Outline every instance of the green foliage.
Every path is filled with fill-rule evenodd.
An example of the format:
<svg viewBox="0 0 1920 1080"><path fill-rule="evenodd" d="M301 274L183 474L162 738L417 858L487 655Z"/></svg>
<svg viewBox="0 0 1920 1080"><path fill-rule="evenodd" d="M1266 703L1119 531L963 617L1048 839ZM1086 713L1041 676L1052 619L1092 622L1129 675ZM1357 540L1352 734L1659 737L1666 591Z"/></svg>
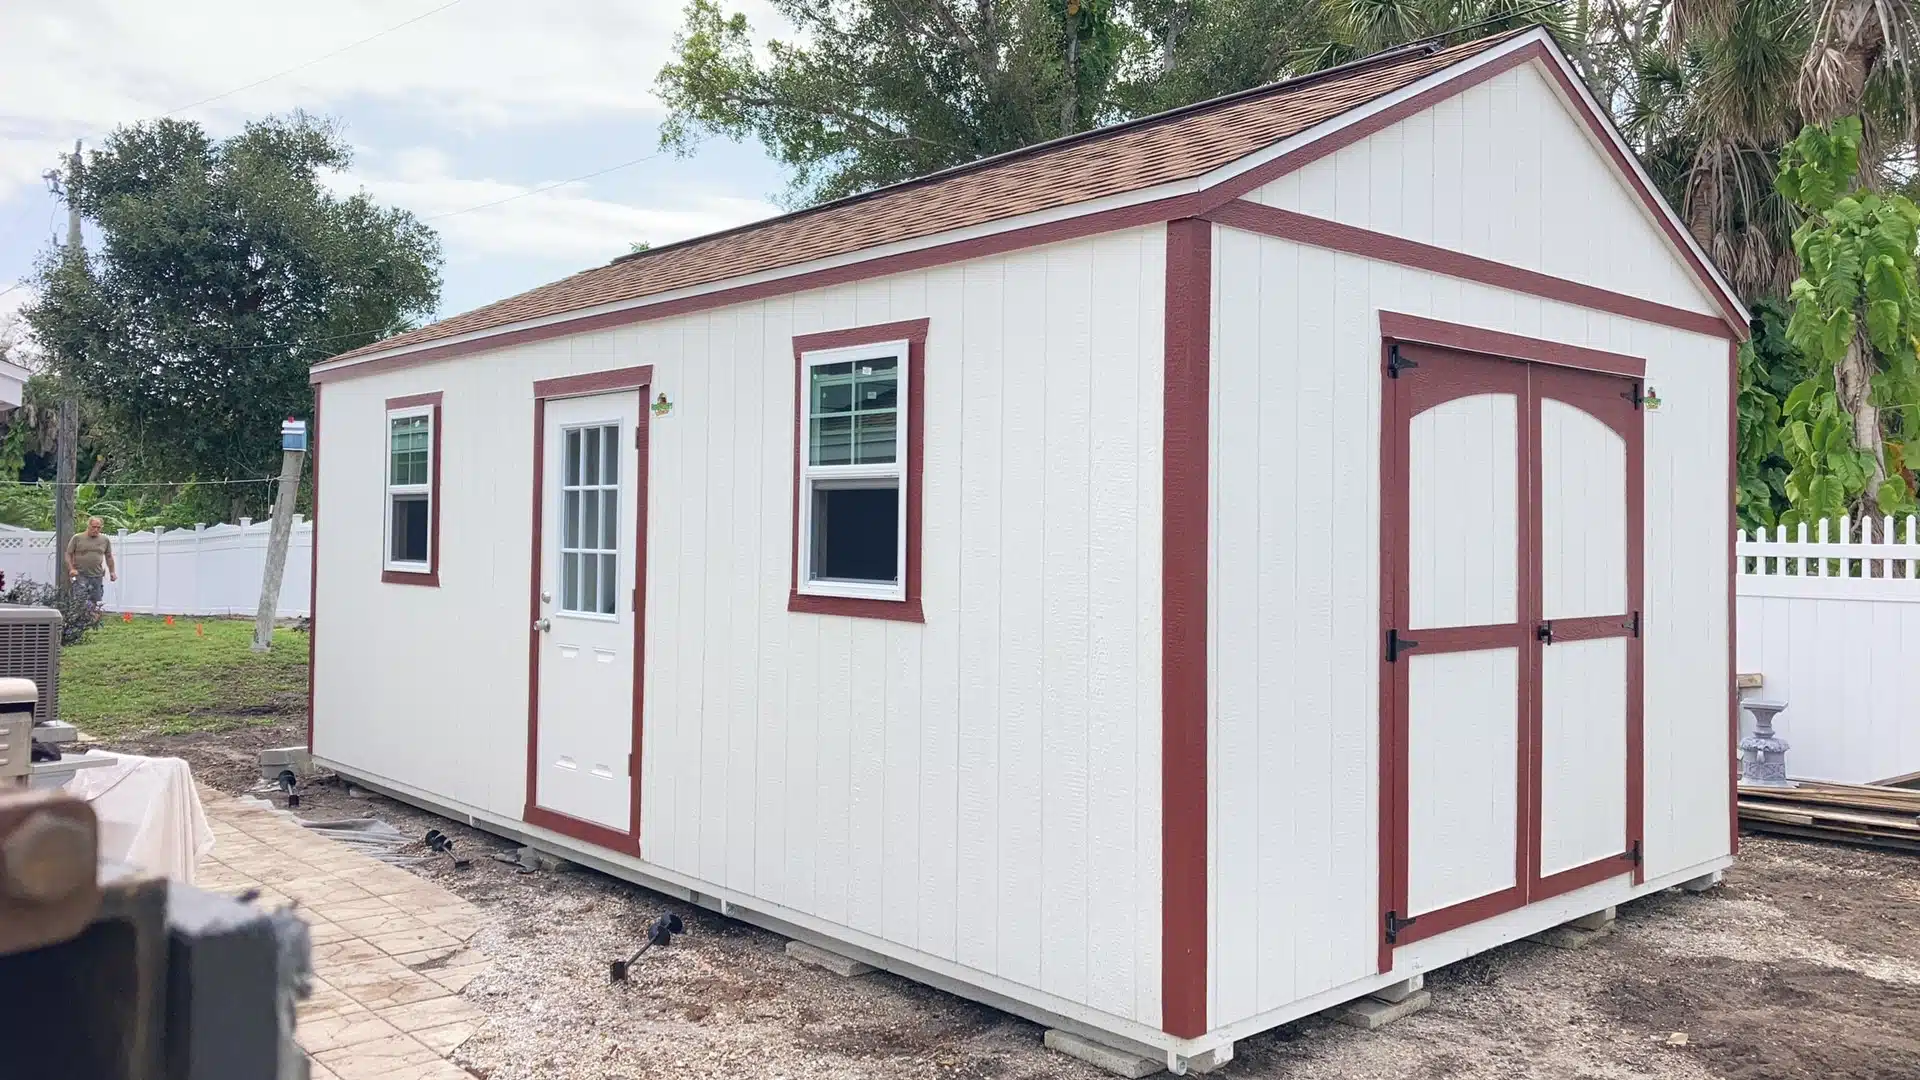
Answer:
<svg viewBox="0 0 1920 1080"><path fill-rule="evenodd" d="M76 488L76 521L83 523L90 517L100 517L107 532L184 528L212 520L218 520L224 510L205 496L210 490L190 483L173 490L142 487L114 488L110 485L80 483ZM0 523L44 531L54 528L54 485L44 481L32 484L0 483Z"/></svg>
<svg viewBox="0 0 1920 1080"><path fill-rule="evenodd" d="M101 613L76 590L58 588L53 584L21 579L10 584L0 596L0 603L26 606L55 608L62 614L62 645L67 646L78 644L88 632L101 623Z"/></svg>
<svg viewBox="0 0 1920 1080"><path fill-rule="evenodd" d="M1752 336L1739 351L1739 390L1737 402L1738 444L1736 507L1741 527L1750 530L1777 525L1781 515L1790 509L1786 483L1792 467L1782 448L1781 402L1806 378L1807 370L1799 352L1788 341L1785 330L1788 314L1783 307L1773 301L1758 301L1753 306Z"/></svg>
<svg viewBox="0 0 1920 1080"><path fill-rule="evenodd" d="M1807 215L1792 237L1803 272L1790 289L1793 311L1786 337L1803 356L1808 373L1779 406L1784 426L1779 449L1792 467L1784 486L1791 508L1780 516L1784 523L1821 520L1856 510L1901 514L1919 511L1908 476L1900 472L1900 420L1920 404L1920 363L1916 362L1914 334L1920 329L1920 281L1916 281L1915 244L1920 232L1920 209L1902 195L1885 196L1855 187L1863 125L1849 116L1824 129L1809 126L1785 149L1778 179L1779 190ZM1838 373L1863 358L1871 375L1870 404L1879 408L1883 435L1895 437L1885 456L1890 473L1876 484L1876 446L1858 444L1855 414L1839 393Z"/></svg>
<svg viewBox="0 0 1920 1080"><path fill-rule="evenodd" d="M1526 0L1016 0L926 0L914 4L871 0L768 0L799 33L791 40L764 40L722 0L689 0L670 61L658 73L655 88L670 111L661 142L684 153L709 134L759 142L794 174L789 200L802 204L848 195L1113 122L1256 86L1419 36L1476 37L1558 15ZM1356 30L1363 10L1399 5L1412 13L1384 15Z"/></svg>
<svg viewBox="0 0 1920 1080"><path fill-rule="evenodd" d="M25 314L60 376L77 389L99 421L95 432L113 465L129 478L238 478L270 475L278 465L278 422L311 413L310 363L380 338L431 312L438 294L439 243L433 232L405 212L380 208L364 194L338 197L321 178L350 164L349 147L328 124L299 115L254 122L233 138L215 141L196 123L161 118L119 129L85 163L74 202L99 230L99 249L83 261L49 251L38 272L39 302ZM237 509L264 510L265 485L236 492L253 496Z"/></svg>

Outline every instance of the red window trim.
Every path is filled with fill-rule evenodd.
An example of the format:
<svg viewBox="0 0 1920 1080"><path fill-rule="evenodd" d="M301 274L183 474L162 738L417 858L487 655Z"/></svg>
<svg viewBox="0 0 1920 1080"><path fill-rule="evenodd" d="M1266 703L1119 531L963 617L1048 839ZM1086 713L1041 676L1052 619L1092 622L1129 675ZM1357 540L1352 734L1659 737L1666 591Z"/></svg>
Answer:
<svg viewBox="0 0 1920 1080"><path fill-rule="evenodd" d="M792 343L795 369L792 545L788 610L794 612L925 623L921 595L925 358L929 319L923 318L794 336ZM904 340L910 345L907 396L907 426L905 599L893 600L824 596L800 593L799 586L799 526L805 432L806 352Z"/></svg>
<svg viewBox="0 0 1920 1080"><path fill-rule="evenodd" d="M394 570L384 568L390 553L385 546L389 541L385 524L382 533L382 583L439 588L440 523L441 517L442 391L386 399L384 416L398 410L430 406L431 428L429 495L430 504L428 570L424 572ZM389 468L390 445L382 456L383 484L383 516L390 516L390 506L384 504L388 485L384 479L384 471ZM383 434L390 439L390 428Z"/></svg>

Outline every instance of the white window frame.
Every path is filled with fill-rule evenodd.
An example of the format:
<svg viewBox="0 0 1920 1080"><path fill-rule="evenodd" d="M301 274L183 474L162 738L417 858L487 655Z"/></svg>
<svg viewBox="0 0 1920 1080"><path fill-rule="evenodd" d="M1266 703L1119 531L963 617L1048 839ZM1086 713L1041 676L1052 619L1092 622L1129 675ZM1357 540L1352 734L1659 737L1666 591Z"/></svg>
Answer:
<svg viewBox="0 0 1920 1080"><path fill-rule="evenodd" d="M433 572L436 540L432 526L436 495L434 489L436 406L432 404L387 410L384 427L382 464L383 476L383 569L394 572L425 575ZM395 485L392 480L393 426L395 421L423 416L427 419L427 482L420 484ZM394 498L401 495L425 495L427 504L427 551L425 561L402 561L393 558L393 512Z"/></svg>
<svg viewBox="0 0 1920 1080"><path fill-rule="evenodd" d="M797 590L801 595L907 602L908 509L911 442L909 396L910 378L910 341L904 339L804 352L800 367L802 399L798 487L799 527ZM890 356L897 357L896 449L894 462L879 464L813 465L811 459L813 407L812 372L818 366ZM897 479L898 497L895 582L888 584L814 578L813 488L816 481L848 481Z"/></svg>

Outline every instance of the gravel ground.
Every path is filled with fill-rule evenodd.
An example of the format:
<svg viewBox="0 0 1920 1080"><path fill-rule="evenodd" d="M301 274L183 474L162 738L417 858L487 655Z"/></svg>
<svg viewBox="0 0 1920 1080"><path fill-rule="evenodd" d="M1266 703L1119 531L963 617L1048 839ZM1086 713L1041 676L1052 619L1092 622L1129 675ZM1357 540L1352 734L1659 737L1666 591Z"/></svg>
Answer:
<svg viewBox="0 0 1920 1080"><path fill-rule="evenodd" d="M1431 1008L1378 1033L1360 1033L1317 1015L1241 1043L1234 1063L1214 1076L1372 1080L1380 1077L1572 1080L1777 1080L1920 1077L1920 861L1907 856L1749 835L1725 886L1699 897L1670 891L1622 908L1615 933L1572 953L1520 942L1430 974ZM490 1022L454 1056L477 1077L495 1080L680 1077L761 1078L1094 1078L1106 1075L1042 1049L1037 1026L882 973L848 981L789 961L779 937L585 870L524 873L487 857L512 845L369 793L348 794L338 782L316 781L303 788L303 817L375 814L413 835L435 826L454 836L473 865L460 871L440 861L418 869L493 916L474 942L496 962L494 971L465 990ZM244 748L228 737L156 737L119 748L188 757L204 784L242 791L252 776L241 763L260 747L301 741L290 726L246 729ZM609 984L606 962L638 945L644 925L664 911L680 912L688 932L638 961L631 983Z"/></svg>

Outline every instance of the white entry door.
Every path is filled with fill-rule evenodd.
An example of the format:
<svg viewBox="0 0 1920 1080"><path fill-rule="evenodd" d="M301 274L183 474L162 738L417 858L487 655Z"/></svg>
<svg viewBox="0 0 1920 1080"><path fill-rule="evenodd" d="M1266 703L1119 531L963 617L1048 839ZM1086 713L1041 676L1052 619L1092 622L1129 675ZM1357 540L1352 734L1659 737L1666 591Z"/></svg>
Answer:
<svg viewBox="0 0 1920 1080"><path fill-rule="evenodd" d="M636 541L643 486L637 444L641 397L629 391L545 401L542 464L543 521L539 566L536 800L538 807L626 834L633 822L636 641Z"/></svg>

